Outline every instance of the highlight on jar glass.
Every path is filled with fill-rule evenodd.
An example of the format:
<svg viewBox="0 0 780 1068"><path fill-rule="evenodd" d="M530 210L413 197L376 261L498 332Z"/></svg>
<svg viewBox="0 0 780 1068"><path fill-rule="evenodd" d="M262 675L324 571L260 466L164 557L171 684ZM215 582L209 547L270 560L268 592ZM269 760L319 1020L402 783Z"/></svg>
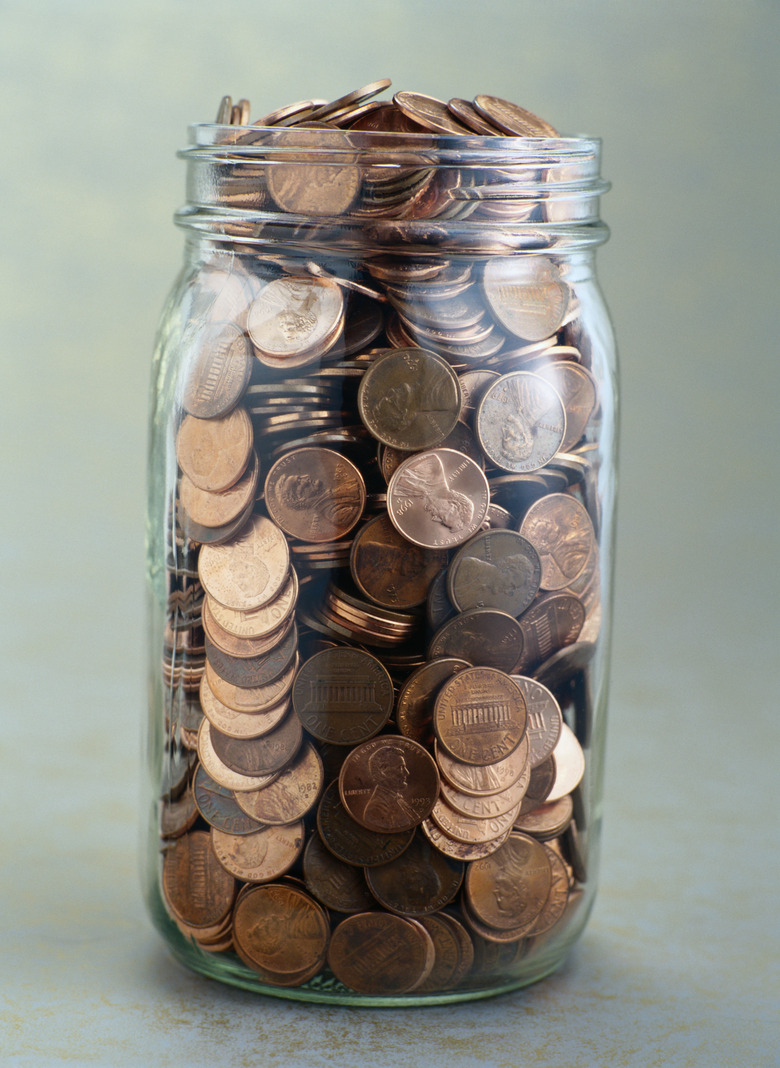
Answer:
<svg viewBox="0 0 780 1068"><path fill-rule="evenodd" d="M594 254L609 232L599 218L599 140L563 136L532 112L490 95L444 102L409 91L378 99L390 86L386 78L335 101L304 100L252 121L248 102L222 99L216 123L192 126L187 149L187 203L175 217L186 236L185 263L162 315L153 372L148 511L149 703L146 755L144 884L150 915L175 957L198 972L249 990L302 1000L362 1005L411 1005L481 998L535 982L559 966L586 924L596 891L607 697L615 492L616 355L607 312L595 277Z"/></svg>

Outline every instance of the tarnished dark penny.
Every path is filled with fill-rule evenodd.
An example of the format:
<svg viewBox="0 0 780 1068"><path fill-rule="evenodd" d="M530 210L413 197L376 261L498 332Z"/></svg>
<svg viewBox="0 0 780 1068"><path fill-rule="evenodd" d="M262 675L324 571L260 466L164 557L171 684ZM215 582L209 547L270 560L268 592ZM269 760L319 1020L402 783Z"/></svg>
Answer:
<svg viewBox="0 0 780 1068"><path fill-rule="evenodd" d="M301 722L291 712L271 731L259 737L238 739L227 736L212 728L210 732L211 744L218 758L231 770L248 777L265 776L281 770L296 754L301 744L302 738Z"/></svg>
<svg viewBox="0 0 780 1068"><path fill-rule="evenodd" d="M429 625L433 631L438 631L445 622L456 615L457 611L449 599L447 592L447 580L448 568L443 568L435 577L430 584L426 601L426 617Z"/></svg>
<svg viewBox="0 0 780 1068"><path fill-rule="evenodd" d="M474 665L494 668L509 673L521 658L524 647L524 635L518 620L508 614L492 609L478 608L461 613L444 623L434 636L427 651L430 659L447 656L461 657Z"/></svg>
<svg viewBox="0 0 780 1068"><path fill-rule="evenodd" d="M250 883L269 882L288 871L302 852L304 841L304 826L302 821L282 826L268 826L247 835L232 835L212 827L211 836L215 854L224 868L236 877Z"/></svg>
<svg viewBox="0 0 780 1068"><path fill-rule="evenodd" d="M313 966L323 964L327 953L330 931L326 912L309 895L287 883L254 887L237 902L234 915L234 939L244 958L250 958L262 972L286 975L304 972Z"/></svg>
<svg viewBox="0 0 780 1068"><path fill-rule="evenodd" d="M223 629L215 618L212 609L213 599L207 597L203 602L202 621L204 632L212 647L215 647L226 656L241 659L252 659L266 655L283 642L293 627L292 615L287 617L276 630L257 638L238 637Z"/></svg>
<svg viewBox="0 0 780 1068"><path fill-rule="evenodd" d="M201 763L211 777L218 783L228 789L237 791L258 789L270 783L277 773L250 776L239 773L223 762L214 749L211 737L211 726L208 720L204 718L198 733L197 753Z"/></svg>
<svg viewBox="0 0 780 1068"><path fill-rule="evenodd" d="M234 792L222 786L212 778L200 764L194 778L193 787L194 797L197 809L209 825L233 835L249 834L260 829L260 825L238 806Z"/></svg>
<svg viewBox="0 0 780 1068"><path fill-rule="evenodd" d="M240 327L230 322L216 322L204 326L195 333L191 340L192 347L187 366L187 374L182 393L182 404L186 412L201 419L209 419L225 415L235 406L246 388L252 368L252 354L246 337Z"/></svg>
<svg viewBox="0 0 780 1068"><path fill-rule="evenodd" d="M528 731L515 750L508 756L499 761L481 766L464 763L455 759L440 745L436 743L436 758L442 777L460 792L477 796L494 794L506 790L528 773L530 775Z"/></svg>
<svg viewBox="0 0 780 1068"><path fill-rule="evenodd" d="M396 995L408 992L422 983L430 973L435 957L433 942L422 926L395 914L381 911L371 911L350 916L341 921L332 933L328 956L328 964L338 980L351 989L363 994Z"/></svg>
<svg viewBox="0 0 780 1068"><path fill-rule="evenodd" d="M520 816L533 811L546 802L555 781L556 771L554 757L550 755L533 769L531 775L529 783L520 811Z"/></svg>
<svg viewBox="0 0 780 1068"><path fill-rule="evenodd" d="M431 844L446 856L457 860L468 861L480 859L491 854L506 840L513 828L512 824L508 823L497 837L489 837L486 841L474 842L467 842L458 840L450 836L437 824L433 818L428 818L421 823L422 832Z"/></svg>
<svg viewBox="0 0 780 1068"><path fill-rule="evenodd" d="M415 827L430 814L438 794L439 776L434 760L420 743L399 735L385 735L365 742L353 749L344 761L339 778L339 789L342 802L352 817L363 826L378 833L401 832Z"/></svg>
<svg viewBox="0 0 780 1068"><path fill-rule="evenodd" d="M433 719L433 703L441 685L456 672L470 666L469 662L461 658L451 657L442 657L428 662L417 669L407 678L399 692L396 705L396 721L400 732L405 736L428 747L434 740Z"/></svg>
<svg viewBox="0 0 780 1068"><path fill-rule="evenodd" d="M449 566L447 583L450 600L461 611L477 608L493 608L517 617L530 605L539 589L542 575L542 569L538 554L528 539L512 530L488 530L476 535L456 553Z"/></svg>
<svg viewBox="0 0 780 1068"><path fill-rule="evenodd" d="M358 469L345 457L329 449L321 448L303 448L293 450L281 457L270 469L265 482L265 503L271 517L284 530L292 536L308 542L328 542L344 536L355 526L362 514L366 499L365 485Z"/></svg>
<svg viewBox="0 0 780 1068"><path fill-rule="evenodd" d="M235 895L236 886L234 878L220 864L212 847L209 832L193 831L172 842L163 853L162 886L166 902L174 916L192 927L204 928L220 923L225 919L231 909Z"/></svg>
<svg viewBox="0 0 780 1068"><path fill-rule="evenodd" d="M520 474L537 471L550 461L560 447L565 435L566 419L561 398L547 381L528 371L516 371L502 376L487 388L480 401L475 418L475 429L483 450L490 461L504 470Z"/></svg>
<svg viewBox="0 0 780 1068"><path fill-rule="evenodd" d="M375 656L362 650L342 646L320 651L306 661L298 671L292 690L293 706L302 724L312 736L322 741L342 745L353 745L371 738L381 730L391 714L394 697L392 681L386 669Z"/></svg>
<svg viewBox="0 0 780 1068"><path fill-rule="evenodd" d="M197 488L210 492L225 491L239 480L246 469L252 453L253 437L252 424L244 407L236 406L226 416L210 419L201 419L191 415L186 415L179 428L176 438L176 453L179 466Z"/></svg>
<svg viewBox="0 0 780 1068"><path fill-rule="evenodd" d="M358 391L358 407L362 421L372 435L386 444L399 449L413 451L437 447L455 427L460 413L462 399L457 376L446 361L428 350L409 347L391 351L373 362L364 375Z"/></svg>
<svg viewBox="0 0 780 1068"><path fill-rule="evenodd" d="M444 683L437 696L434 707L434 726L437 738L446 751L461 762L483 766L504 759L518 747L526 731L526 704L521 690L507 674L489 667L471 667L463 670Z"/></svg>
<svg viewBox="0 0 780 1068"><path fill-rule="evenodd" d="M532 672L562 648L576 641L585 620L585 611L580 599L564 593L549 593L539 597L524 614L520 621L523 637L523 650L514 669L515 673L524 673Z"/></svg>
<svg viewBox="0 0 780 1068"><path fill-rule="evenodd" d="M266 685L250 688L236 686L219 677L207 661L205 669L205 677L209 687L215 696L221 703L234 710L246 713L263 712L276 707L291 689L298 661L293 661L286 671Z"/></svg>
<svg viewBox="0 0 780 1068"><path fill-rule="evenodd" d="M279 643L268 652L260 656L250 657L229 656L220 649L206 636L206 652L208 661L218 676L233 685L247 689L265 686L288 670L296 657L298 644L297 628L293 625Z"/></svg>
<svg viewBox="0 0 780 1068"><path fill-rule="evenodd" d="M552 753L559 739L563 721L560 707L556 699L549 689L536 680L520 675L512 675L513 679L521 689L526 700L527 712L527 735L530 745L529 761L532 768L537 766Z"/></svg>
<svg viewBox="0 0 780 1068"><path fill-rule="evenodd" d="M203 586L214 599L226 607L241 611L254 609L266 605L279 595L288 577L290 557L288 543L283 533L272 521L261 515L255 515L237 537L224 544L203 546L198 557L198 575Z"/></svg>
<svg viewBox="0 0 780 1068"><path fill-rule="evenodd" d="M427 839L418 831L408 849L398 858L384 865L367 868L365 874L367 885L379 904L393 912L403 915L419 917L435 912L449 904L457 894L463 879L464 863L449 858L433 847Z"/></svg>
<svg viewBox="0 0 780 1068"><path fill-rule="evenodd" d="M349 914L368 910L374 907L375 901L368 889L362 869L338 859L324 845L318 833L313 831L309 837L303 856L303 872L307 887L317 900L328 908L337 912Z"/></svg>
<svg viewBox="0 0 780 1068"><path fill-rule="evenodd" d="M313 745L309 741L304 741L294 758L280 773L273 783L257 791L248 791L237 794L236 799L240 808L258 822L270 825L280 825L290 823L300 819L316 805L323 787L324 775L322 760Z"/></svg>
<svg viewBox="0 0 780 1068"><path fill-rule="evenodd" d="M523 519L519 530L532 544L540 555L542 571L541 587L549 591L562 590L574 582L583 571L595 547L595 535L591 521L585 508L571 495L554 493L544 497L532 504Z"/></svg>
<svg viewBox="0 0 780 1068"><path fill-rule="evenodd" d="M447 562L447 551L414 546L398 532L386 515L380 515L366 523L356 534L353 540L350 559L350 571L357 586L369 599L385 607L399 609L415 607L425 601L429 585Z"/></svg>
<svg viewBox="0 0 780 1068"><path fill-rule="evenodd" d="M354 820L341 801L338 781L333 781L324 792L317 810L317 827L325 847L338 858L350 864L362 867L368 867L386 863L398 856L409 846L414 834L414 829L392 833L379 833L368 830Z"/></svg>
<svg viewBox="0 0 780 1068"><path fill-rule="evenodd" d="M418 916L418 921L425 929L433 941L435 952L435 960L433 968L427 979L415 988L416 993L432 993L454 986L461 977L461 942L454 928L454 921L446 914Z"/></svg>
<svg viewBox="0 0 780 1068"><path fill-rule="evenodd" d="M519 832L513 832L502 846L489 857L471 863L466 871L464 889L469 905L478 919L490 926L501 930L515 928L531 922L540 914L547 900L552 882L551 865L546 848L534 839Z"/></svg>
<svg viewBox="0 0 780 1068"><path fill-rule="evenodd" d="M391 478L387 491L388 513L395 527L408 541L426 548L445 549L462 544L478 531L485 517L489 503L488 482L480 466L464 454L448 448L437 448L414 454L400 464Z"/></svg>

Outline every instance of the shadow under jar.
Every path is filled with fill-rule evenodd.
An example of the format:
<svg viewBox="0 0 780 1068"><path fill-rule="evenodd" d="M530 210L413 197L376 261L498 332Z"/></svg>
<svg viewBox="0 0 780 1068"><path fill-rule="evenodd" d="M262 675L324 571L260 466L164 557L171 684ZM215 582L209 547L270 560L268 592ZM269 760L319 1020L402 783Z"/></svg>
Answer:
<svg viewBox="0 0 780 1068"><path fill-rule="evenodd" d="M199 125L189 131L187 204L176 216L186 235L186 261L164 311L154 362L148 517L149 665L145 885L150 914L176 958L202 973L245 989L302 1000L362 1005L411 1005L481 998L535 982L558 967L585 925L594 898L598 861L609 647L615 485L616 375L613 335L594 271L594 252L609 233L599 219L599 141L586 138L522 138Z"/></svg>

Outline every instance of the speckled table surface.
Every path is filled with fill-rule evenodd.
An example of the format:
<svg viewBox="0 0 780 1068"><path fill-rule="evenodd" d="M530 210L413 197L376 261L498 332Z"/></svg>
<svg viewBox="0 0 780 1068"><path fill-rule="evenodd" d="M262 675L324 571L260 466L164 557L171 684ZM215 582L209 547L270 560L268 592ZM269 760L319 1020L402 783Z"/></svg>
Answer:
<svg viewBox="0 0 780 1068"><path fill-rule="evenodd" d="M2 385L0 389L0 558L3 564L0 665L3 834L0 892L0 1061L15 1068L55 1065L407 1066L766 1066L778 1063L777 772L778 535L776 350L777 332L776 77L780 8L766 3L680 5L625 2L553 5L527 0L444 3L268 2L98 4L9 0L0 11L0 107L6 146L0 167ZM563 969L534 988L482 1002L418 1010L347 1010L252 996L191 975L171 960L143 912L137 873L140 731L143 714L143 486L148 365L156 316L179 261L180 239L168 219L183 195L183 166L173 158L187 121L210 116L224 91L274 106L307 94L334 96L388 72L400 87L447 96L487 91L517 99L565 128L604 136L604 171L614 185L603 206L614 236L599 258L623 356L623 429L615 642L600 893L589 927Z"/></svg>

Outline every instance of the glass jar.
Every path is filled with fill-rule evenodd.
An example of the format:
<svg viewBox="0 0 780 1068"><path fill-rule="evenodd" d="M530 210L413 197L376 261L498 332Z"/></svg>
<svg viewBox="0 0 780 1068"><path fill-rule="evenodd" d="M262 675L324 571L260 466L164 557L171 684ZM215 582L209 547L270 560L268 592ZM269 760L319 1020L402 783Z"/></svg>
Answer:
<svg viewBox="0 0 780 1068"><path fill-rule="evenodd" d="M594 899L598 859L609 646L615 479L616 393L614 342L594 269L594 252L609 233L599 219L599 141L585 138L518 138L198 125L189 131L187 204L176 216L186 235L186 261L164 311L154 362L148 511L149 671L145 885L151 917L177 958L201 973L250 990L309 1001L409 1006L480 998L532 983L556 969L582 931Z"/></svg>

